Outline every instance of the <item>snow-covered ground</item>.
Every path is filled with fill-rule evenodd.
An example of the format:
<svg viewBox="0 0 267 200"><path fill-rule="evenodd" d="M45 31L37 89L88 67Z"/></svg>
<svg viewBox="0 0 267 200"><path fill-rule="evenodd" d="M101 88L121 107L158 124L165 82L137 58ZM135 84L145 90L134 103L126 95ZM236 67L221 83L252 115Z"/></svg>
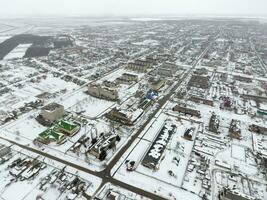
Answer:
<svg viewBox="0 0 267 200"><path fill-rule="evenodd" d="M25 53L27 50L32 44L19 44L17 47L12 50L9 54L4 57L4 59L9 60L7 59L22 58L25 54Z"/></svg>

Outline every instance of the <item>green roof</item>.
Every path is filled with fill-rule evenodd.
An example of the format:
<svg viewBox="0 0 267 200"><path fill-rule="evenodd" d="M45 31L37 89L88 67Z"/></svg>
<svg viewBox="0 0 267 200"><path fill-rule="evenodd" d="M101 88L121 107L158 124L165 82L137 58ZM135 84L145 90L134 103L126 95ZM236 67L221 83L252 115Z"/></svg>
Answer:
<svg viewBox="0 0 267 200"><path fill-rule="evenodd" d="M67 130L67 131L71 131L77 128L78 126L79 125L70 122L64 121L66 120L61 120L57 125L61 128Z"/></svg>
<svg viewBox="0 0 267 200"><path fill-rule="evenodd" d="M267 115L267 111L259 109L258 108L257 113L263 115Z"/></svg>
<svg viewBox="0 0 267 200"><path fill-rule="evenodd" d="M39 134L39 138L40 137L44 139L46 139L57 140L55 141L61 140L64 136L64 134L57 132L51 129L47 129L47 130Z"/></svg>

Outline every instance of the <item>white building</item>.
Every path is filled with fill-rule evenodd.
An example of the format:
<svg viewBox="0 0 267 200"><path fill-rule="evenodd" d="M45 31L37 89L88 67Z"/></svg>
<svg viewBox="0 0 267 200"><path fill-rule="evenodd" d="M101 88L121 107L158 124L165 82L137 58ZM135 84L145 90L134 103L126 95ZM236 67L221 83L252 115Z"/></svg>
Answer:
<svg viewBox="0 0 267 200"><path fill-rule="evenodd" d="M56 103L51 103L47 105L42 108L41 113L40 115L46 120L47 120L52 123L59 119L63 117L64 113L64 106L61 105Z"/></svg>
<svg viewBox="0 0 267 200"><path fill-rule="evenodd" d="M90 84L88 87L88 94L95 97L100 98L111 100L117 100L118 98L118 90L117 92L116 88L103 86L99 84Z"/></svg>

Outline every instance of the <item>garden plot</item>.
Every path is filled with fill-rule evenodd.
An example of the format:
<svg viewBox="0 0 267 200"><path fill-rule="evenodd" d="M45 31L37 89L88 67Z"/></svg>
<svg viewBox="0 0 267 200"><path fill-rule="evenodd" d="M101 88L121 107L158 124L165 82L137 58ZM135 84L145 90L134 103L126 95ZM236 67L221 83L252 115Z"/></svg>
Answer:
<svg viewBox="0 0 267 200"><path fill-rule="evenodd" d="M0 185L0 197L6 200L11 200L15 199L20 200L24 198L37 186L41 179L41 178L46 176L52 169L52 167L48 166L44 169L39 172L37 176L33 179L26 180L22 181L11 182L12 178L14 177L10 175L9 170L10 169L7 169L8 165L12 163L14 161L19 158L26 158L26 156L22 154L13 152L13 157L8 161L0 166L0 174L1 178ZM32 194L30 195L35 195L33 194ZM13 192L16 191L15 193Z"/></svg>
<svg viewBox="0 0 267 200"><path fill-rule="evenodd" d="M19 63L20 64L15 64L5 63L5 66L2 68L1 69L0 75L1 79L2 82L9 85L12 84L18 83L19 81L24 82L28 79L33 77L31 75L35 73L36 74L38 74L38 70L37 69L25 66Z"/></svg>
<svg viewBox="0 0 267 200"><path fill-rule="evenodd" d="M60 93L63 90L70 92L73 90L78 88L78 85L75 84L71 82L67 82L59 78L54 77L50 75L46 77L48 78L43 79L38 82L32 82L22 83L23 86L20 88L16 87L12 87L13 92L7 93L5 94L0 97L0 109L3 111L9 111L13 109L17 109L18 108L25 103L32 101L37 100L36 96L41 94L45 92L48 92L52 94Z"/></svg>
<svg viewBox="0 0 267 200"><path fill-rule="evenodd" d="M245 149L236 145L234 145L234 147L236 149L232 149L233 147L230 147L220 152L216 155L215 159L221 161L219 162L224 163L227 165L233 170L237 172L242 174L246 174L248 176L252 176L252 177L256 175L258 170L257 169L257 165L255 161L256 160L252 161L251 159L246 159L246 156ZM239 159L236 159L233 155L236 156L237 152L233 153L233 150L236 151L240 151ZM245 160L241 160L240 158L244 159Z"/></svg>

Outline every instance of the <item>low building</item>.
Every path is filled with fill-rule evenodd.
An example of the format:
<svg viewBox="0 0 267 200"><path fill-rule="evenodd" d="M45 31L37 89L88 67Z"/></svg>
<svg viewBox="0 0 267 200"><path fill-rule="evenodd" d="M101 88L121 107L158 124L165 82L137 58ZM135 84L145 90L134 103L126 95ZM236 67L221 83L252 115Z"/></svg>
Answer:
<svg viewBox="0 0 267 200"><path fill-rule="evenodd" d="M229 129L229 135L231 138L240 139L241 139L241 122L238 120L236 120L232 119Z"/></svg>
<svg viewBox="0 0 267 200"><path fill-rule="evenodd" d="M159 61L156 57L149 55L151 56L147 56L146 59L146 61L150 63L152 65L156 65Z"/></svg>
<svg viewBox="0 0 267 200"><path fill-rule="evenodd" d="M112 109L112 110L105 115L108 119L121 123L125 125L131 126L132 125L140 118L144 111L141 109L137 109L134 111L128 111L122 110L115 108Z"/></svg>
<svg viewBox="0 0 267 200"><path fill-rule="evenodd" d="M142 65L148 68L151 67L152 67L153 64L149 61L147 60L143 60L139 59L134 62L140 65Z"/></svg>
<svg viewBox="0 0 267 200"><path fill-rule="evenodd" d="M47 129L47 130L39 134L38 138L37 136L37 141L44 144L48 144L53 143L61 144L66 141L66 136L62 133L56 131L52 129Z"/></svg>
<svg viewBox="0 0 267 200"><path fill-rule="evenodd" d="M166 81L162 79L150 79L149 81L150 87L152 90L157 91L159 90L165 85Z"/></svg>
<svg viewBox="0 0 267 200"><path fill-rule="evenodd" d="M188 100L196 103L203 104L207 105L212 106L214 105L212 100L205 99L200 97L195 96L191 96Z"/></svg>
<svg viewBox="0 0 267 200"><path fill-rule="evenodd" d="M181 105L176 105L173 109L173 111L176 111L182 113L186 115L189 115L194 116L200 118L201 116L201 115L200 111L196 110L186 107L180 106Z"/></svg>
<svg viewBox="0 0 267 200"><path fill-rule="evenodd" d="M208 74L208 70L205 68L199 68L195 70L194 73L194 74L199 75L207 75Z"/></svg>
<svg viewBox="0 0 267 200"><path fill-rule="evenodd" d="M158 75L165 77L171 77L175 75L178 69L177 65L176 65L172 63L165 63L167 62L164 63L160 66L159 66L157 71Z"/></svg>
<svg viewBox="0 0 267 200"><path fill-rule="evenodd" d="M64 116L64 106L61 105L56 103L51 103L45 106L41 109L41 113L40 114L43 118L51 123L52 123L58 120Z"/></svg>
<svg viewBox="0 0 267 200"><path fill-rule="evenodd" d="M10 153L11 151L10 147L9 146L1 145L0 143L0 158L1 158Z"/></svg>
<svg viewBox="0 0 267 200"><path fill-rule="evenodd" d="M102 83L103 85L109 88L116 88L117 86L117 82L116 84L113 80L112 82L110 81L104 80Z"/></svg>
<svg viewBox="0 0 267 200"><path fill-rule="evenodd" d="M155 170L159 169L160 162L161 162L164 156L165 151L169 142L170 141L173 134L175 134L176 128L176 126L170 122L168 120L163 126L158 133L157 137L156 137L146 153L142 161L142 165L151 169Z"/></svg>
<svg viewBox="0 0 267 200"><path fill-rule="evenodd" d="M218 133L219 126L220 122L219 116L217 115L213 112L209 122L209 131L210 131L214 133Z"/></svg>
<svg viewBox="0 0 267 200"><path fill-rule="evenodd" d="M193 139L193 135L194 129L193 128L189 128L185 130L183 137L188 140L192 140Z"/></svg>
<svg viewBox="0 0 267 200"><path fill-rule="evenodd" d="M267 127L260 126L253 124L249 126L249 130L252 132L254 132L260 134L267 134Z"/></svg>
<svg viewBox="0 0 267 200"><path fill-rule="evenodd" d="M116 79L116 83L121 84L125 83L128 84L132 83L133 82L137 82L138 80L138 76L133 74L127 73L123 73L121 77L119 77Z"/></svg>
<svg viewBox="0 0 267 200"><path fill-rule="evenodd" d="M223 188L223 190L219 193L218 197L219 195L219 200L254 200L256 199L252 197L241 193L233 190L231 190L227 188Z"/></svg>
<svg viewBox="0 0 267 200"><path fill-rule="evenodd" d="M238 76L234 76L234 79L241 82L247 83L251 83L252 81L252 79L250 78L237 75Z"/></svg>
<svg viewBox="0 0 267 200"><path fill-rule="evenodd" d="M58 122L54 128L54 130L55 130L64 134L68 136L72 136L79 132L81 126L77 123L69 122L71 121L62 120Z"/></svg>
<svg viewBox="0 0 267 200"><path fill-rule="evenodd" d="M149 61L144 60L140 60L140 59L133 62L129 63L128 64L127 68L130 70L138 72L145 73L147 70L148 69L151 67L152 67L153 63Z"/></svg>
<svg viewBox="0 0 267 200"><path fill-rule="evenodd" d="M90 84L88 87L88 91L87 91L89 95L99 98L115 101L118 100L118 92L116 88L104 86L103 84L103 86L99 84Z"/></svg>

